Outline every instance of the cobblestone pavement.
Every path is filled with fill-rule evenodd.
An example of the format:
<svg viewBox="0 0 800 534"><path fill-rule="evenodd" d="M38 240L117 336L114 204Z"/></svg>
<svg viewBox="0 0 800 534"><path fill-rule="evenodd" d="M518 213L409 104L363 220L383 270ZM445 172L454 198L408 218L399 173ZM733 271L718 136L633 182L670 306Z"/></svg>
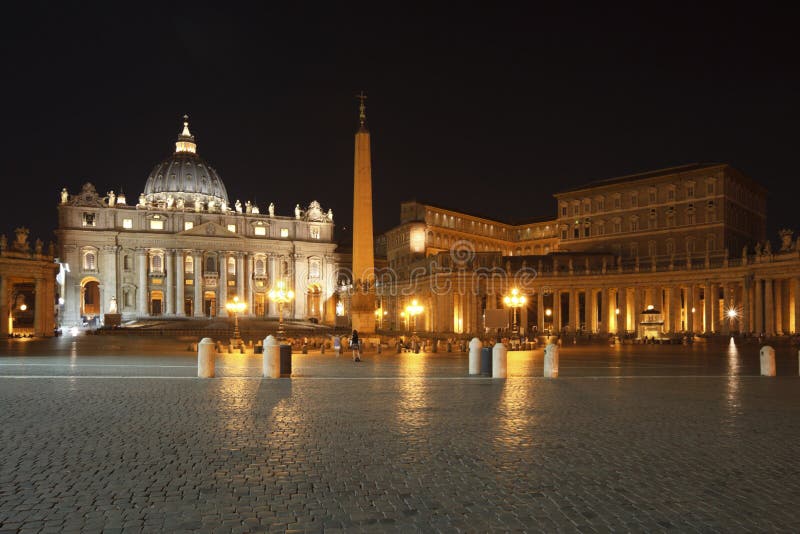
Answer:
<svg viewBox="0 0 800 534"><path fill-rule="evenodd" d="M0 459L0 532L359 531L733 532L800 531L800 445L800 381L792 349L779 350L779 378L757 377L756 348L729 353L724 345L680 352L669 347L640 347L636 350L564 347L561 378L541 379L541 351L511 354L516 376L506 380L464 377L467 359L462 355L371 355L361 364L318 354L295 358L298 379L258 380L259 357L220 357L224 379L189 379L195 374L192 355L167 346L164 356L147 355L148 345L121 349L78 343L76 354L70 355L71 340L64 345L0 345Z"/></svg>

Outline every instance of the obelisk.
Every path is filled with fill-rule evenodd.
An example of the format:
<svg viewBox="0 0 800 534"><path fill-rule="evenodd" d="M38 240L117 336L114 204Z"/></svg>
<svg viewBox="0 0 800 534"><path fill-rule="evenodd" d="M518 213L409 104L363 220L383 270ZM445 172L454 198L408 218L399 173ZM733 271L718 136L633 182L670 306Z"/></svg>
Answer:
<svg viewBox="0 0 800 534"><path fill-rule="evenodd" d="M359 112L359 128L355 136L353 228L353 246L352 257L353 279L353 292L351 300L351 315L352 327L360 333L375 333L375 288L372 205L371 164L370 135L366 125L365 103L366 95L362 92L358 97L360 101Z"/></svg>

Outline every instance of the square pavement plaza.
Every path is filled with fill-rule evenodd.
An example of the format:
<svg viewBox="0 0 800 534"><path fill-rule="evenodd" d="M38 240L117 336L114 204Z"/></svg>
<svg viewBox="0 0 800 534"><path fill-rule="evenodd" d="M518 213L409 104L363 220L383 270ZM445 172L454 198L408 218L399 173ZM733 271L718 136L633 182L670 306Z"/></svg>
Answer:
<svg viewBox="0 0 800 534"><path fill-rule="evenodd" d="M3 339L0 352L0 532L250 532L273 531L480 532L491 531L568 532L731 532L800 531L800 388L797 347L777 346L778 378L759 377L757 343L713 343L688 346L563 346L559 379L542 379L542 350L509 353L509 379L468 378L466 354L368 354L360 364L328 354L294 355L294 379L260 380L261 356L219 355L216 379L196 379L196 354L186 351L187 341L116 336L78 336L36 341Z"/></svg>

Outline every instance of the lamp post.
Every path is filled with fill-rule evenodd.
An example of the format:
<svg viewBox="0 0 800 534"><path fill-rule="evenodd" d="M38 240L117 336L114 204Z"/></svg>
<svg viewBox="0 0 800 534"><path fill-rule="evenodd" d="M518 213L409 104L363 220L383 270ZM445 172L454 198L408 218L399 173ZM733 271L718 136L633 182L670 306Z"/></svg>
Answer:
<svg viewBox="0 0 800 534"><path fill-rule="evenodd" d="M510 294L503 297L504 304L512 309L512 333L518 335L516 313L517 309L523 306L527 302L527 298L523 295L520 295L518 288L513 288Z"/></svg>
<svg viewBox="0 0 800 534"><path fill-rule="evenodd" d="M269 299L277 303L279 308L279 325L277 334L278 339L282 339L284 335L283 324L283 310L284 304L291 302L294 298L294 292L291 290L286 288L283 281L278 281L275 287L270 290L268 294Z"/></svg>
<svg viewBox="0 0 800 534"><path fill-rule="evenodd" d="M412 334L416 336L416 316L424 312L424 307L418 303L417 299L413 299L411 304L407 305L405 309L406 316L411 318L413 322Z"/></svg>
<svg viewBox="0 0 800 534"><path fill-rule="evenodd" d="M240 334L238 322L238 315L244 311L246 304L240 301L238 296L234 296L233 300L226 303L225 307L228 312L233 314L234 318L234 330L232 342L234 345L239 346L243 343Z"/></svg>

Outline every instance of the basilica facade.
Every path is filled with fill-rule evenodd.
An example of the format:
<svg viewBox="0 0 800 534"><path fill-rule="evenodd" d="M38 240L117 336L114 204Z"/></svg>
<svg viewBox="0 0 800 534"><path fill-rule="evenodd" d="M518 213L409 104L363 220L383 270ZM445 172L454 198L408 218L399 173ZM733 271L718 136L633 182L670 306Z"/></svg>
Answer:
<svg viewBox="0 0 800 534"><path fill-rule="evenodd" d="M100 194L91 182L74 194L63 188L58 207L58 253L63 272L59 277L59 291L64 301L58 314L61 327L102 322L104 318L117 316L121 321L148 318L214 317L227 315L225 304L236 298L247 305L242 315L276 319L279 307L269 300L269 290L279 286L295 292L295 300L283 307L284 318L325 323L334 321L335 307L332 298L336 288L332 212L313 201L303 208L298 204L289 215L276 215L274 204L261 208L251 201L231 203L219 174L198 155L196 141L190 130L186 116L172 155L153 168L139 197L130 201L121 193Z"/></svg>

